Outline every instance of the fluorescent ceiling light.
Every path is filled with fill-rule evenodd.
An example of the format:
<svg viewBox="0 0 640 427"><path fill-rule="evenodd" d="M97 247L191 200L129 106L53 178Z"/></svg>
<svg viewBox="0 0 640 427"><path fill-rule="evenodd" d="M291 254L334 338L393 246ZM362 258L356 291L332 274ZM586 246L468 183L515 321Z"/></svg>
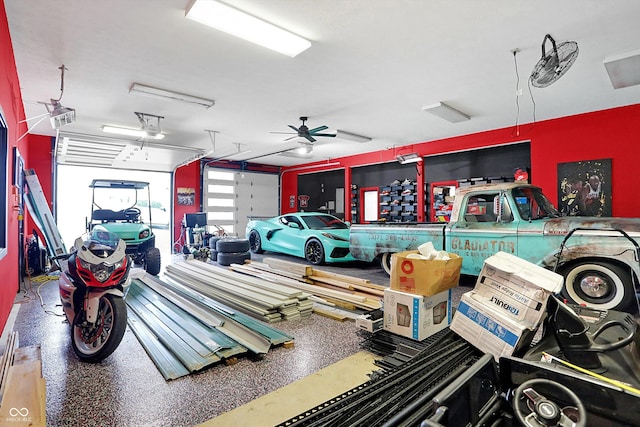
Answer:
<svg viewBox="0 0 640 427"><path fill-rule="evenodd" d="M397 155L396 158L401 164L405 164L419 162L423 160L417 153L409 153L411 154Z"/></svg>
<svg viewBox="0 0 640 427"><path fill-rule="evenodd" d="M209 108L215 105L215 101L208 99L157 88L137 83L133 83L129 89L129 93L161 99L197 105L205 108Z"/></svg>
<svg viewBox="0 0 640 427"><path fill-rule="evenodd" d="M632 86L640 84L640 50L630 52L610 57L604 59L604 65L608 74L614 89L617 89Z"/></svg>
<svg viewBox="0 0 640 427"><path fill-rule="evenodd" d="M470 116L455 109L442 102L440 102L431 105L423 106L423 110L448 121L452 123L455 123L463 121L470 120Z"/></svg>
<svg viewBox="0 0 640 427"><path fill-rule="evenodd" d="M362 143L371 141L371 138L369 137L364 136L340 130L336 130L336 138L338 138Z"/></svg>
<svg viewBox="0 0 640 427"><path fill-rule="evenodd" d="M294 57L311 46L310 41L240 10L214 0L192 0L186 8L186 17L190 19L251 42L273 50L288 56Z"/></svg>
<svg viewBox="0 0 640 427"><path fill-rule="evenodd" d="M104 125L102 128L103 132L115 134L135 137L144 138L148 137L157 140L162 139L166 136L161 133L157 133L149 134L143 129L135 129L116 126Z"/></svg>

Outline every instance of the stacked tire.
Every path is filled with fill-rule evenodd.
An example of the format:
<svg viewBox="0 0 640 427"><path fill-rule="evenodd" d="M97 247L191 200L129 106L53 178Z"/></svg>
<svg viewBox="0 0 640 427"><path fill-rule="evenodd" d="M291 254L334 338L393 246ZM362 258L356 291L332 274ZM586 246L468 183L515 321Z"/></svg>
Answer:
<svg viewBox="0 0 640 427"><path fill-rule="evenodd" d="M247 260L251 259L250 245L248 239L234 238L220 238L215 243L215 251L212 250L211 259L216 261L219 265L228 266L232 264L242 264Z"/></svg>

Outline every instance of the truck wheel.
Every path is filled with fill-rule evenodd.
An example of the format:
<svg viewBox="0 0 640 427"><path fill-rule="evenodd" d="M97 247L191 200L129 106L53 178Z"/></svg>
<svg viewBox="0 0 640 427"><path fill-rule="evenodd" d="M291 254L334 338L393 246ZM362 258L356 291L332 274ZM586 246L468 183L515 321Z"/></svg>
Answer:
<svg viewBox="0 0 640 427"><path fill-rule="evenodd" d="M321 242L314 238L308 241L305 246L305 259L309 262L314 265L319 265L323 264L325 260L324 254L324 250Z"/></svg>
<svg viewBox="0 0 640 427"><path fill-rule="evenodd" d="M381 255L380 262L381 266L386 273L390 276L391 274L391 262L392 256L393 254L389 252L386 252Z"/></svg>
<svg viewBox="0 0 640 427"><path fill-rule="evenodd" d="M565 284L562 294L572 302L576 304L583 304L601 310L611 309L624 311L627 306L634 300L635 296L630 274L619 266L605 262L592 261L578 263L564 268L561 272L565 279Z"/></svg>
<svg viewBox="0 0 640 427"><path fill-rule="evenodd" d="M158 248L150 248L145 255L145 271L151 275L155 275L159 274L161 267L161 257L160 252Z"/></svg>

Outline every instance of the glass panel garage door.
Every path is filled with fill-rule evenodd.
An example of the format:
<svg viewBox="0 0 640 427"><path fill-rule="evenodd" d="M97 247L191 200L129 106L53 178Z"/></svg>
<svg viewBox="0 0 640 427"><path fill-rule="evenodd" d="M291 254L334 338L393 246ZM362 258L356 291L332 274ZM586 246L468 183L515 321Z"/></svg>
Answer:
<svg viewBox="0 0 640 427"><path fill-rule="evenodd" d="M249 218L254 216L269 217L278 215L279 203L279 175L270 174L243 172L236 172L223 169L206 168L204 175L204 206L207 214L208 232L216 233L221 226L227 234L245 237L245 228Z"/></svg>

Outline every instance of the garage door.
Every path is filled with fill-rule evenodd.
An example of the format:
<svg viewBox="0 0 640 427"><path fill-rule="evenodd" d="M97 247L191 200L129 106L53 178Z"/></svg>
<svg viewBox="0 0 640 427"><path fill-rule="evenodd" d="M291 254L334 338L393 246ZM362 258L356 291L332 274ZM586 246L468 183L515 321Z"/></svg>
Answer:
<svg viewBox="0 0 640 427"><path fill-rule="evenodd" d="M225 169L205 168L204 179L204 203L210 232L215 232L218 227L222 227L227 234L237 235L245 238L245 227L250 217L270 217L278 215L279 203L279 176L275 174L270 174L246 172L236 172Z"/></svg>

